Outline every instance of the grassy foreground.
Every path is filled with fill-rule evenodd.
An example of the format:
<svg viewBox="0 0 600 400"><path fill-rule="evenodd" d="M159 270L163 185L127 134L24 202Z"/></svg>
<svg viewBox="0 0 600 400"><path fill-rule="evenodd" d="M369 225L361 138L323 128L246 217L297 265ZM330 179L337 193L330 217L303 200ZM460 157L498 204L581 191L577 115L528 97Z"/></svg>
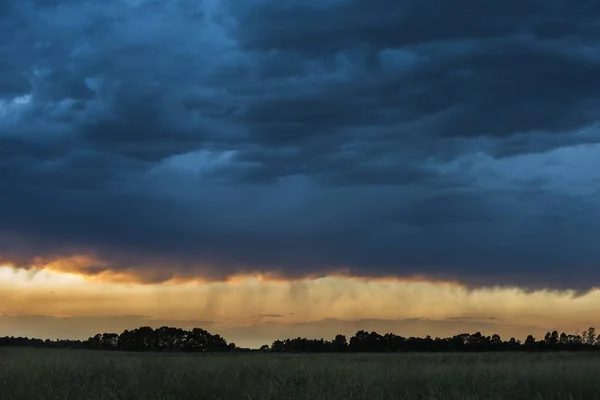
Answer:
<svg viewBox="0 0 600 400"><path fill-rule="evenodd" d="M205 355L107 353L81 350L28 350L0 349L0 400L49 400L126 399L130 400L205 399L356 399L562 399L600 399L600 355L592 353L570 354L474 354L288 355L267 354Z"/></svg>

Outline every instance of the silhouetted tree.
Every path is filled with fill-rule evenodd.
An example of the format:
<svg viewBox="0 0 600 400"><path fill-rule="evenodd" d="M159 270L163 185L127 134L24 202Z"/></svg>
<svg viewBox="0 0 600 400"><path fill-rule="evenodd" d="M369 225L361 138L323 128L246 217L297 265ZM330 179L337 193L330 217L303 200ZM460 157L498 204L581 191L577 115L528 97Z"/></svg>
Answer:
<svg viewBox="0 0 600 400"><path fill-rule="evenodd" d="M596 338L595 329L594 327L590 327L587 332L586 339L585 341L584 339L585 344L592 346L596 344Z"/></svg>
<svg viewBox="0 0 600 400"><path fill-rule="evenodd" d="M270 351L269 345L265 344L260 347L259 351L265 352Z"/></svg>
<svg viewBox="0 0 600 400"><path fill-rule="evenodd" d="M566 332L562 332L560 335L559 342L562 346L564 346L568 344L568 336L564 333Z"/></svg>
<svg viewBox="0 0 600 400"><path fill-rule="evenodd" d="M345 335L338 334L334 339L330 347L331 351L336 352L343 352L347 351L348 347L348 343Z"/></svg>
<svg viewBox="0 0 600 400"><path fill-rule="evenodd" d="M535 350L537 344L534 337L532 335L528 335L524 343L524 350L532 351Z"/></svg>

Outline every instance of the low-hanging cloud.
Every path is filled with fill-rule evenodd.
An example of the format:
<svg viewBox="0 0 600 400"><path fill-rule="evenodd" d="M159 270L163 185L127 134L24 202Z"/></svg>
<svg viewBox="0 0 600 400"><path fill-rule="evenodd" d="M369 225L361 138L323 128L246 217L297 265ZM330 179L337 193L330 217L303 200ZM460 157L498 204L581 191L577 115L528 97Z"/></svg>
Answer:
<svg viewBox="0 0 600 400"><path fill-rule="evenodd" d="M600 105L598 3L571 0L470 2L358 0L300 1L187 1L115 0L105 1L6 1L0 8L0 260L24 266L87 253L99 261L86 272L127 271L155 281L177 276L200 276L217 279L243 273L274 272L287 278L341 272L367 276L426 276L478 285L510 285L585 289L599 284L600 247L595 243L599 228L600 138L596 108Z"/></svg>

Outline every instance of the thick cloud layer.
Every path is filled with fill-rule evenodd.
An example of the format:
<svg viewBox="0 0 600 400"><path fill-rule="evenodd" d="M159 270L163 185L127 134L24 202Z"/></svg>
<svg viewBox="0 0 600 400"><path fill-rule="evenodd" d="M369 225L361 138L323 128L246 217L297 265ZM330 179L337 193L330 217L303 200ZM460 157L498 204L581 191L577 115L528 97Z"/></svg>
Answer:
<svg viewBox="0 0 600 400"><path fill-rule="evenodd" d="M310 1L248 0L244 1L140 0L15 0L0 4L0 254L3 261L26 265L40 258L51 259L86 253L103 260L89 269L90 273L109 269L135 271L156 281L178 274L221 278L236 273L273 271L292 277L344 270L360 275L426 276L480 285L586 288L600 284L598 234L600 230L600 116L600 2L556 0L549 1L335 0Z"/></svg>

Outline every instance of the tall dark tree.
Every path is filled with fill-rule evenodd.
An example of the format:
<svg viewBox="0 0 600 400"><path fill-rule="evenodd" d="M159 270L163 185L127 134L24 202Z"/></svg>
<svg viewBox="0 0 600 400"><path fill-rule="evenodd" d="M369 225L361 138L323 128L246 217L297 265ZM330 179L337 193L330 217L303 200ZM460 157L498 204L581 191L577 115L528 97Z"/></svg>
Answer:
<svg viewBox="0 0 600 400"><path fill-rule="evenodd" d="M531 335L528 335L524 343L524 349L530 351L532 351L536 349L537 345L535 338Z"/></svg>
<svg viewBox="0 0 600 400"><path fill-rule="evenodd" d="M331 348L333 352L343 352L347 351L348 347L348 343L347 339L345 335L337 334L332 342Z"/></svg>

